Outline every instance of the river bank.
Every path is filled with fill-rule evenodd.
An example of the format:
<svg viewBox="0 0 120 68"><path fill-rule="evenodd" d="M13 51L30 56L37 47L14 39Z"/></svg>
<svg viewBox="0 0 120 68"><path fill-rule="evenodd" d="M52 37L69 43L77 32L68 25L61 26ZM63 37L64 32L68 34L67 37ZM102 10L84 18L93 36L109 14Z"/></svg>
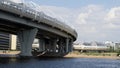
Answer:
<svg viewBox="0 0 120 68"><path fill-rule="evenodd" d="M120 59L120 57L116 56L116 53L80 53L76 52L72 52L70 53L64 57L67 58L99 58L112 59ZM5 55L5 56L9 55L13 56L20 53L20 51L7 51L1 50L0 52L0 56L3 55L1 56Z"/></svg>
<svg viewBox="0 0 120 68"><path fill-rule="evenodd" d="M4 50L0 50L0 54L19 54L21 52L19 51L14 51Z"/></svg>
<svg viewBox="0 0 120 68"><path fill-rule="evenodd" d="M109 55L93 55L81 54L70 53L64 57L71 58L97 58L110 59L120 59L120 57L119 57L115 55L107 56Z"/></svg>

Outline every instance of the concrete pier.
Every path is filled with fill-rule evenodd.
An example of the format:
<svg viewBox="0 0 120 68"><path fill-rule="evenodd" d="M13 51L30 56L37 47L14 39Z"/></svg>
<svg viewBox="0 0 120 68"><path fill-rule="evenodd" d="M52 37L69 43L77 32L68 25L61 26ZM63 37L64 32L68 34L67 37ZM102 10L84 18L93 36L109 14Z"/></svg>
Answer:
<svg viewBox="0 0 120 68"><path fill-rule="evenodd" d="M39 50L40 52L45 51L45 39L42 37L40 37L39 40Z"/></svg>
<svg viewBox="0 0 120 68"><path fill-rule="evenodd" d="M69 40L70 39L66 38L65 43L65 51L66 53L69 52L69 47L68 49L69 45Z"/></svg>
<svg viewBox="0 0 120 68"><path fill-rule="evenodd" d="M69 52L72 52L73 50L73 39L70 39L69 44Z"/></svg>
<svg viewBox="0 0 120 68"><path fill-rule="evenodd" d="M34 29L24 30L18 32L18 36L20 43L21 47L21 51L20 56L32 56L31 52L32 48L32 45L37 32L37 29L35 27Z"/></svg>

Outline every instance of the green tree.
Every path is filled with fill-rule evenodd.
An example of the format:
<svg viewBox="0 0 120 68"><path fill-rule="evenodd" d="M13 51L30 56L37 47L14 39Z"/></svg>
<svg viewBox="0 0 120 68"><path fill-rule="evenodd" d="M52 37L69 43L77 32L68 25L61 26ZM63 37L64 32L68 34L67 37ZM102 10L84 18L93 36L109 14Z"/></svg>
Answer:
<svg viewBox="0 0 120 68"><path fill-rule="evenodd" d="M115 51L117 52L117 56L119 56L120 54L120 48L119 48Z"/></svg>
<svg viewBox="0 0 120 68"><path fill-rule="evenodd" d="M114 47L110 46L109 49L110 52L114 52Z"/></svg>

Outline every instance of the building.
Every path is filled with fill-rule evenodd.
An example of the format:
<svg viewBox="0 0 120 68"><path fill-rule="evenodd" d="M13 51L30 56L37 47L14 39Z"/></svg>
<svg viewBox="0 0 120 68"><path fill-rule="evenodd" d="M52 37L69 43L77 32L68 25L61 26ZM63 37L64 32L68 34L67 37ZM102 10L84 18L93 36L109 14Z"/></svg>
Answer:
<svg viewBox="0 0 120 68"><path fill-rule="evenodd" d="M120 43L116 43L118 42L114 43L116 42L106 41L105 44L109 47L110 51L114 52L115 51L119 48L120 44Z"/></svg>
<svg viewBox="0 0 120 68"><path fill-rule="evenodd" d="M16 38L17 39L16 35L8 34L9 33L0 32L0 50L17 50L16 44L17 44Z"/></svg>
<svg viewBox="0 0 120 68"><path fill-rule="evenodd" d="M3 32L0 32L0 50L20 50L21 49L20 46L19 39L18 41L17 35L15 35ZM34 48L39 48L39 46L38 39L35 39L32 46Z"/></svg>
<svg viewBox="0 0 120 68"><path fill-rule="evenodd" d="M84 43L76 45L73 46L74 50L76 50L82 52L95 51L100 52L104 52L109 50L109 49L105 44L97 42L93 42L89 43L88 42L84 42Z"/></svg>
<svg viewBox="0 0 120 68"><path fill-rule="evenodd" d="M115 43L115 45L114 49L116 50L120 49L120 43Z"/></svg>

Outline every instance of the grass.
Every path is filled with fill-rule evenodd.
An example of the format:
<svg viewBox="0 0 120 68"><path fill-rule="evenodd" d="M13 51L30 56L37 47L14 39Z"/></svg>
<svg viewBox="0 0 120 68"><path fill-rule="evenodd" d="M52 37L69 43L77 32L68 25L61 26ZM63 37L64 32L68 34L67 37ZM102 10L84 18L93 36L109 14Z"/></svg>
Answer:
<svg viewBox="0 0 120 68"><path fill-rule="evenodd" d="M89 55L96 56L117 56L117 53L106 52L104 53L93 52L89 52L83 53L77 51L75 51L71 53L78 55L86 55L91 56Z"/></svg>

